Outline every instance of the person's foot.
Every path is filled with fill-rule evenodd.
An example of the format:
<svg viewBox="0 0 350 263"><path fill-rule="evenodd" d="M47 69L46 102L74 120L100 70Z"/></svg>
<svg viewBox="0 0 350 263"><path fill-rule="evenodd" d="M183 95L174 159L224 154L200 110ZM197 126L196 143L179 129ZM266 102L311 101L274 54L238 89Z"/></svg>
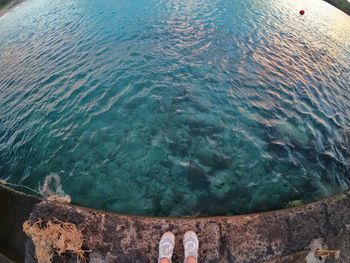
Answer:
<svg viewBox="0 0 350 263"><path fill-rule="evenodd" d="M171 232L165 232L161 238L159 245L159 258L158 262L162 262L165 260L163 259L168 259L168 262L171 263L171 260L173 252L175 245L175 237L173 233Z"/></svg>
<svg viewBox="0 0 350 263"><path fill-rule="evenodd" d="M192 231L187 231L184 236L183 241L184 248L185 254L185 261L186 263L189 258L193 258L197 263L198 257L198 252L199 244L198 237L196 233Z"/></svg>

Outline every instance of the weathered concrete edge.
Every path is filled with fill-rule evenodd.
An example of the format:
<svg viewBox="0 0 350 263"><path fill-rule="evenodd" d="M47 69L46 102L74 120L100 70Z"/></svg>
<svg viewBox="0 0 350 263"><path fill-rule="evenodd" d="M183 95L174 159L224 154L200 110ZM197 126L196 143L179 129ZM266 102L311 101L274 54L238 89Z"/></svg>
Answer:
<svg viewBox="0 0 350 263"><path fill-rule="evenodd" d="M33 211L35 204L36 204L43 200L36 197L19 192L11 189L5 186L0 184L0 253L2 253L12 260L16 262L21 262L24 258L24 241L26 237L22 230L22 225L25 220L29 218L31 212Z"/></svg>
<svg viewBox="0 0 350 263"><path fill-rule="evenodd" d="M191 218L156 218L122 215L69 205L63 205L45 202L36 197L21 193L0 185L0 246L6 245L9 249L5 252L14 253L22 259L16 262L22 262L23 258L25 237L22 231L22 222L28 218L30 213L33 221L39 218L46 220L54 218L75 223L81 228L85 227L83 232L85 240L84 244L85 248L94 250L90 255L90 262L152 262L156 261L158 240L163 231L172 230L178 236L174 262L181 261L182 250L181 237L187 229L192 229L198 232L201 243L202 262L290 262L297 263L300 258L300 251L305 251L312 240L318 238L323 238L330 248L343 248L343 251L349 251L350 237L349 233L345 231L346 225L350 224L350 192L311 204L296 208L243 216L225 217ZM35 262L33 251L27 251L27 262ZM349 253L342 253L343 262L350 262Z"/></svg>
<svg viewBox="0 0 350 263"><path fill-rule="evenodd" d="M350 4L347 0L343 0L343 4L341 6L337 1L331 0L322 0L328 3L333 6L342 11L346 14L350 16Z"/></svg>
<svg viewBox="0 0 350 263"><path fill-rule="evenodd" d="M26 1L27 0L13 0L11 1L10 1L6 4L2 6L0 6L0 17L1 17L7 13L14 8Z"/></svg>
<svg viewBox="0 0 350 263"><path fill-rule="evenodd" d="M0 263L15 263L15 262L4 255L0 253Z"/></svg>
<svg viewBox="0 0 350 263"><path fill-rule="evenodd" d="M307 251L311 242L316 239L322 239L329 248L339 249L333 245L343 248L341 262L350 262L349 250L350 242L346 228L350 221L350 191L338 196L296 208L243 216L223 217L191 218L157 218L121 215L68 205L42 202L35 206L30 218L33 222L39 219L46 221L54 218L74 223L83 230L84 242L84 248L93 250L89 255L90 262L156 262L158 250L158 241L162 233L171 230L177 235L177 243L174 255L174 262L181 262L183 253L181 241L183 234L190 229L198 233L201 244L200 248L201 262L247 262L291 262L295 263L300 262L300 251ZM36 262L32 252L26 257L26 262ZM29 250L34 248L28 246Z"/></svg>

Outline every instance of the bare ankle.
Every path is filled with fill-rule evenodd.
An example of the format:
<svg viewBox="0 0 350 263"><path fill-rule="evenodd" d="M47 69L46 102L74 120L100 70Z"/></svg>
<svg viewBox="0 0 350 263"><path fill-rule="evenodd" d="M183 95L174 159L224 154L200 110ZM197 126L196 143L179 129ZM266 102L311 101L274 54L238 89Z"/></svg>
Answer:
<svg viewBox="0 0 350 263"><path fill-rule="evenodd" d="M162 258L164 259L161 259L159 263L170 263L170 260L166 258Z"/></svg>
<svg viewBox="0 0 350 263"><path fill-rule="evenodd" d="M185 263L198 263L196 259L197 258L195 258L191 256L185 259Z"/></svg>

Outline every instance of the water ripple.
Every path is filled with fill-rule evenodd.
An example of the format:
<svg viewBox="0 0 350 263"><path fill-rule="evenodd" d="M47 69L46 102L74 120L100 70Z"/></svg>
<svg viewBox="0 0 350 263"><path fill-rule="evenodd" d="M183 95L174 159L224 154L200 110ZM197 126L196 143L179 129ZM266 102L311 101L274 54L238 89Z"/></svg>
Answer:
<svg viewBox="0 0 350 263"><path fill-rule="evenodd" d="M256 1L197 0L193 1L163 0L114 1L73 0L61 1L30 0L0 19L0 178L35 188L51 173L61 176L64 190L72 196L73 202L91 207L126 213L152 215L210 215L239 214L283 208L296 199L309 202L347 190L350 183L350 66L350 44L349 17L323 1L312 0L305 2L268 0ZM306 16L298 16L299 9L306 9Z"/></svg>

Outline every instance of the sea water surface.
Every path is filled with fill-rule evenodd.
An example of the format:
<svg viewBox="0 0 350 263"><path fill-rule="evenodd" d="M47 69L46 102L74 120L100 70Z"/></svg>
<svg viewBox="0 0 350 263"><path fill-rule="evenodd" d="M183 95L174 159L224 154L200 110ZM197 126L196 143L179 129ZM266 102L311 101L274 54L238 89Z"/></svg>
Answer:
<svg viewBox="0 0 350 263"><path fill-rule="evenodd" d="M10 183L22 185L37 190L48 175L60 176L63 190L70 195L74 203L90 207L130 214L164 216L223 215L241 214L282 208L297 203L306 203L348 190L350 179L350 17L325 2L317 0L80 0L30 0L0 18L0 178ZM300 8L305 10L305 16L298 15Z"/></svg>

